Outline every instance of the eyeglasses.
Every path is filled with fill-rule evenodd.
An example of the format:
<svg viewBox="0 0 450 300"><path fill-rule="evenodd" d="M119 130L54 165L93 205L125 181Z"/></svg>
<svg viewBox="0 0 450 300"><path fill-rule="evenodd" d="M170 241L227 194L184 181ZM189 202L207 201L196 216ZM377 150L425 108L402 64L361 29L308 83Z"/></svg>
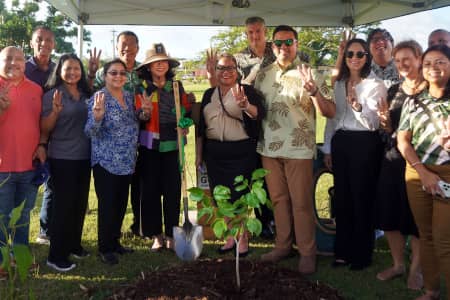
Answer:
<svg viewBox="0 0 450 300"><path fill-rule="evenodd" d="M127 72L125 71L120 71L112 70L114 71L109 71L106 73L112 76L126 76L127 74Z"/></svg>
<svg viewBox="0 0 450 300"><path fill-rule="evenodd" d="M236 70L236 67L234 66L229 66L217 65L216 68L216 70L224 72L227 71L232 71Z"/></svg>
<svg viewBox="0 0 450 300"><path fill-rule="evenodd" d="M429 61L424 61L422 67L425 68L431 68L435 66L439 67L443 67L447 65L448 62L444 60L440 59L438 60L433 61L435 62Z"/></svg>
<svg viewBox="0 0 450 300"><path fill-rule="evenodd" d="M283 45L283 43L287 46L292 46L296 40L294 39L287 39L285 40L275 40L274 39L273 44L279 48Z"/></svg>
<svg viewBox="0 0 450 300"><path fill-rule="evenodd" d="M352 51L347 51L346 53L346 57L350 59L354 57L355 54L356 56L356 58L360 59L364 57L366 54L367 56L367 52L359 51L356 52Z"/></svg>

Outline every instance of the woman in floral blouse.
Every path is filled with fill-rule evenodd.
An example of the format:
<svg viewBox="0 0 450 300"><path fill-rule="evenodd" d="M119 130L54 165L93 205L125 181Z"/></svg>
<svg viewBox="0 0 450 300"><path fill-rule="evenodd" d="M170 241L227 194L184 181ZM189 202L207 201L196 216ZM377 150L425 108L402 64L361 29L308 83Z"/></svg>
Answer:
<svg viewBox="0 0 450 300"><path fill-rule="evenodd" d="M408 197L411 209L419 231L420 243L420 257L426 293L417 299L423 300L439 299L440 289L440 274L444 276L447 287L450 287L450 199L446 198L439 185L439 181L450 182L450 121L449 117L450 111L450 88L449 84L450 74L450 48L444 45L439 45L428 48L422 57L422 66L423 76L429 84L429 89L418 96L410 99L403 105L398 134L398 148L407 162L405 176Z"/></svg>
<svg viewBox="0 0 450 300"><path fill-rule="evenodd" d="M134 95L122 89L126 82L126 66L122 61L116 59L105 64L104 69L105 87L96 93L89 100L88 105L89 109L85 132L91 139L91 163L93 170L95 188L98 200L98 239L99 255L102 262L112 265L119 263L116 254L122 255L133 251L122 246L119 240L121 232L121 227L128 201L128 193L131 175L134 171L135 165L138 134L138 119L135 114ZM143 105L142 110L150 111L148 107Z"/></svg>

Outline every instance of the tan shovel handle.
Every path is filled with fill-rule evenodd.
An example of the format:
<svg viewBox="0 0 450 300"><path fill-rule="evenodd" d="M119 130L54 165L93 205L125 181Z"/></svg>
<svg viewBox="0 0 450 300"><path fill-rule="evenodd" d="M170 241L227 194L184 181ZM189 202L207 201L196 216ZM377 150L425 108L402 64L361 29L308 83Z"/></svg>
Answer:
<svg viewBox="0 0 450 300"><path fill-rule="evenodd" d="M188 216L187 189L186 182L185 165L183 161L183 152L182 154L183 138L182 129L178 125L181 118L180 96L179 89L179 85L178 81L174 81L173 86L175 102L175 106L177 125L177 136L179 156L179 162L182 167L181 174L181 184L183 203L184 210L185 216L185 220L188 220Z"/></svg>

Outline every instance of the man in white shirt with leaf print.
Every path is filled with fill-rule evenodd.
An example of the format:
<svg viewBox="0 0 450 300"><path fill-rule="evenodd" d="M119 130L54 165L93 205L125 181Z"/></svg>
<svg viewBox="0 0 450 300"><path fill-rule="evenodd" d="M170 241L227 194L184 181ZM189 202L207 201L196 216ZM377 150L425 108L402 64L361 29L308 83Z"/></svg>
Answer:
<svg viewBox="0 0 450 300"><path fill-rule="evenodd" d="M315 139L315 110L327 117L333 117L335 113L335 104L329 99L329 91L323 80L319 80L307 66L301 65L297 55L298 44L297 39L297 33L291 26L281 25L274 29L272 49L276 57L276 61L272 64L261 69L256 79L255 87L262 92L265 97L265 105L268 113L263 123L263 131L258 144L258 151L262 156L263 167L271 172L266 178L270 196L274 209L276 232L275 248L260 258L264 261L277 262L291 254L292 246L295 240L301 257L299 261L298 269L300 273L309 274L314 273L316 269L316 248L312 198L313 160L316 148Z"/></svg>

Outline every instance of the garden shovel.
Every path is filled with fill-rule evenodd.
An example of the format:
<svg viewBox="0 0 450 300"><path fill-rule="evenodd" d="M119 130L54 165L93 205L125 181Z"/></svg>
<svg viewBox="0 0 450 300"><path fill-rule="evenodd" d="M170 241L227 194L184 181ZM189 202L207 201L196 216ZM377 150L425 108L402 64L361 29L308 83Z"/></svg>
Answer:
<svg viewBox="0 0 450 300"><path fill-rule="evenodd" d="M184 223L182 227L176 226L173 227L173 231L175 251L177 255L181 260L188 261L194 260L200 256L203 245L203 231L201 226L195 225L192 224L189 219L188 208L188 201L186 185L185 163L184 158L184 148L182 129L177 125L177 133L179 154L179 158L181 177L181 183L184 214ZM177 124L178 125L181 118L180 98L179 89L179 85L177 81L173 81L173 87L175 99L175 104Z"/></svg>

